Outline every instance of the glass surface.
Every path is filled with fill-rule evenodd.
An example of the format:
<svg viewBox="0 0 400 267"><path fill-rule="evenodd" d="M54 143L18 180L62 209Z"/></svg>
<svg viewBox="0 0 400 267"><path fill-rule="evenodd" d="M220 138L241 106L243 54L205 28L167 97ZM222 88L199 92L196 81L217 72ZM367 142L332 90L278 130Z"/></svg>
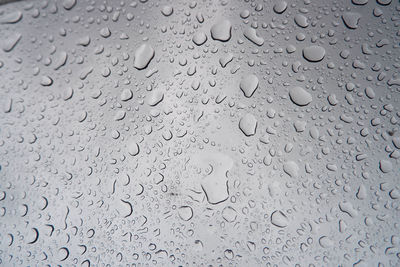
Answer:
<svg viewBox="0 0 400 267"><path fill-rule="evenodd" d="M0 266L373 266L400 266L400 2L393 0L305 0L301 1L221 0L178 1L134 0L105 1L85 0L6 1L0 7Z"/></svg>

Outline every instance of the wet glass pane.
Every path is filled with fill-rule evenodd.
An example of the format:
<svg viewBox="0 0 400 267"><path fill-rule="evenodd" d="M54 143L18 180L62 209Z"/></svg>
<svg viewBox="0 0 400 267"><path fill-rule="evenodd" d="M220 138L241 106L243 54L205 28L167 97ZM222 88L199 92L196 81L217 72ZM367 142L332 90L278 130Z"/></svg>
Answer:
<svg viewBox="0 0 400 267"><path fill-rule="evenodd" d="M6 1L0 1L0 265L5 266L387 266L400 266L400 2L393 0L285 0L121 0L117 1L73 0Z"/></svg>

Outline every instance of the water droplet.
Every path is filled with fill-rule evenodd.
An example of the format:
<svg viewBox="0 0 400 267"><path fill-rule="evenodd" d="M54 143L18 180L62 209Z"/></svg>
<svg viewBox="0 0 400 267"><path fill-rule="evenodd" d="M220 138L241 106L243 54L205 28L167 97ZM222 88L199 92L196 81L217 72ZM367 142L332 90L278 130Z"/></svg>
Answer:
<svg viewBox="0 0 400 267"><path fill-rule="evenodd" d="M193 209L189 206L183 206L179 208L179 216L182 220L187 221L189 221L193 216Z"/></svg>
<svg viewBox="0 0 400 267"><path fill-rule="evenodd" d="M276 210L271 215L271 223L277 227L282 228L288 227L289 221L287 217L282 211Z"/></svg>
<svg viewBox="0 0 400 267"><path fill-rule="evenodd" d="M385 173L391 172L393 167L391 162L387 160L380 160L379 167L382 172Z"/></svg>
<svg viewBox="0 0 400 267"><path fill-rule="evenodd" d="M134 66L136 68L139 70L141 70L147 67L153 58L155 54L155 52L151 45L144 43L135 51Z"/></svg>
<svg viewBox="0 0 400 267"><path fill-rule="evenodd" d="M131 156L135 156L139 154L140 151L139 146L135 141L130 141L127 145L128 152Z"/></svg>
<svg viewBox="0 0 400 267"><path fill-rule="evenodd" d="M345 12L342 16L343 21L346 26L350 29L357 29L358 27L358 23L361 17L362 16L358 13L354 12Z"/></svg>
<svg viewBox="0 0 400 267"><path fill-rule="evenodd" d="M244 32L244 36L249 40L255 44L259 46L262 46L264 43L264 39L261 37L257 35L256 29L252 28L247 28Z"/></svg>
<svg viewBox="0 0 400 267"><path fill-rule="evenodd" d="M218 40L224 42L228 41L231 37L231 34L232 26L230 21L226 19L222 19L224 20L219 21L212 26L210 32L211 30L211 35L214 40Z"/></svg>
<svg viewBox="0 0 400 267"><path fill-rule="evenodd" d="M169 16L173 14L173 8L170 6L164 6L161 11L161 12L163 15L168 17Z"/></svg>
<svg viewBox="0 0 400 267"><path fill-rule="evenodd" d="M76 5L77 1L75 0L63 0L63 6L66 10L70 10Z"/></svg>
<svg viewBox="0 0 400 267"><path fill-rule="evenodd" d="M250 97L252 96L258 87L259 83L259 81L256 75L252 74L251 74L243 77L241 81L239 86L240 88L243 92L245 96L249 98Z"/></svg>
<svg viewBox="0 0 400 267"><path fill-rule="evenodd" d="M309 26L309 24L308 20L305 16L301 14L297 14L296 16L295 14L294 20L296 24L300 27L305 28Z"/></svg>
<svg viewBox="0 0 400 267"><path fill-rule="evenodd" d="M273 8L274 12L276 12L278 14L282 14L287 8L287 2L285 1L279 1L279 2L275 4Z"/></svg>
<svg viewBox="0 0 400 267"><path fill-rule="evenodd" d="M303 56L307 61L314 62L318 62L322 60L325 56L325 50L323 47L319 46L310 46L303 49Z"/></svg>
<svg viewBox="0 0 400 267"><path fill-rule="evenodd" d="M207 41L207 37L205 33L201 31L199 31L193 36L192 40L195 44L199 46L203 44Z"/></svg>
<svg viewBox="0 0 400 267"><path fill-rule="evenodd" d="M299 106L305 106L311 103L312 101L312 97L310 93L309 93L301 87L297 86L296 87L292 87L289 92L290 99L291 99L293 103Z"/></svg>
<svg viewBox="0 0 400 267"><path fill-rule="evenodd" d="M298 176L299 168L297 164L293 161L289 161L284 163L283 168L284 172L290 176L291 177L296 177Z"/></svg>
<svg viewBox="0 0 400 267"><path fill-rule="evenodd" d="M252 114L248 113L241 118L239 122L239 128L246 136L250 136L255 135L257 126L257 119Z"/></svg>

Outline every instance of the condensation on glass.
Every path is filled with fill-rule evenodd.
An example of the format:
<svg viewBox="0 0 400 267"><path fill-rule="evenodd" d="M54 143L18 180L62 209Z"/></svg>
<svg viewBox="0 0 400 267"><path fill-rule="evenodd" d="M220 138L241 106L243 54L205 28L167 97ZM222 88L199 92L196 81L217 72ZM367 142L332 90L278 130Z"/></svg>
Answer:
<svg viewBox="0 0 400 267"><path fill-rule="evenodd" d="M1 1L0 11L0 265L7 266L349 266L400 266L400 71L400 2L393 0L287 1L237 0L160 1L156 0L83 1L71 0L9 1Z"/></svg>

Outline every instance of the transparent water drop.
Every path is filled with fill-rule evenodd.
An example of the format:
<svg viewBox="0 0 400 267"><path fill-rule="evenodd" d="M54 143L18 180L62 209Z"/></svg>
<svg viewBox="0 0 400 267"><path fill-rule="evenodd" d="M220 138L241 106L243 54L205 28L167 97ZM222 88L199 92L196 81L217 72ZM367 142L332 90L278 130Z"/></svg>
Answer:
<svg viewBox="0 0 400 267"><path fill-rule="evenodd" d="M243 133L244 135L249 136L255 135L257 127L257 119L252 114L248 113L241 118L239 122L239 128Z"/></svg>
<svg viewBox="0 0 400 267"><path fill-rule="evenodd" d="M144 43L137 48L134 55L134 67L138 69L139 70L141 70L147 67L153 58L155 54L155 52L152 46L146 43Z"/></svg>
<svg viewBox="0 0 400 267"><path fill-rule="evenodd" d="M276 210L271 215L271 223L275 226L280 228L284 228L288 226L289 222L288 218L287 217L282 211Z"/></svg>
<svg viewBox="0 0 400 267"><path fill-rule="evenodd" d="M290 99L291 99L293 103L299 106L305 106L311 103L312 101L312 95L306 91L306 90L301 87L297 86L290 88L289 93Z"/></svg>
<svg viewBox="0 0 400 267"><path fill-rule="evenodd" d="M303 56L307 61L314 62L318 62L322 60L325 56L325 50L323 47L319 46L310 46L303 49Z"/></svg>
<svg viewBox="0 0 400 267"><path fill-rule="evenodd" d="M232 25L230 21L226 19L219 21L212 26L210 31L211 33L211 37L215 40L221 41L224 42L228 41L231 37Z"/></svg>

